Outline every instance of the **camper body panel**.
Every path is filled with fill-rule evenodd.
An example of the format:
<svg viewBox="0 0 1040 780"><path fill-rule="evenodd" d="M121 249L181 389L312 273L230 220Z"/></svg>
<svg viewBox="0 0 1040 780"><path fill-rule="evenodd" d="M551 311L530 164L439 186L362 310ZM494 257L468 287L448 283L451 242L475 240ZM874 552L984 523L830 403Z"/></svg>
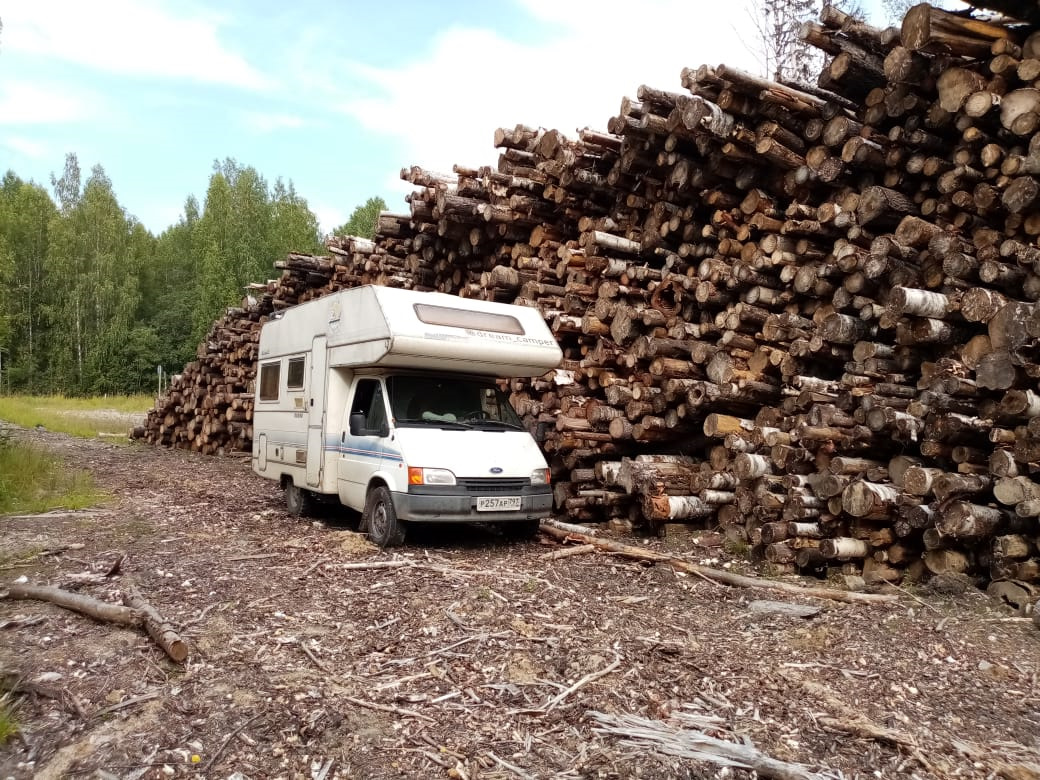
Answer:
<svg viewBox="0 0 1040 780"><path fill-rule="evenodd" d="M328 340L330 367L389 367L500 376L535 376L557 366L561 358L559 347L536 308L515 306L448 295L374 286L347 289L282 311L276 321L281 327L261 342L260 360L277 355L298 354L310 350L313 337L324 334ZM499 327L501 331L485 329Z"/></svg>
<svg viewBox="0 0 1040 780"><path fill-rule="evenodd" d="M324 363L321 359L325 352L287 355L273 361L266 361L267 365L277 364L281 367L282 383L278 399L265 401L258 397L254 404L254 432L253 465L255 473L284 482L288 480L317 494L336 493L338 451L331 450L326 443L331 431L340 429L344 425L343 416L354 372L343 369L329 370L326 365L312 372L312 363ZM299 390L289 390L285 385L285 365L296 360L304 360L307 380Z"/></svg>

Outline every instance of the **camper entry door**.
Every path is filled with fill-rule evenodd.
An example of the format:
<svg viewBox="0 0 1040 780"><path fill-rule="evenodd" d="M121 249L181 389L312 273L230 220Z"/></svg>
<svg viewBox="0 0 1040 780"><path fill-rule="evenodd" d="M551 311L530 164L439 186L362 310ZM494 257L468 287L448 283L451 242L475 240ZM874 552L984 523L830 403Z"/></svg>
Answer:
<svg viewBox="0 0 1040 780"><path fill-rule="evenodd" d="M309 486L315 487L320 485L324 460L324 433L326 420L327 356L327 340L324 335L313 338L311 354L311 367L309 380L306 481Z"/></svg>

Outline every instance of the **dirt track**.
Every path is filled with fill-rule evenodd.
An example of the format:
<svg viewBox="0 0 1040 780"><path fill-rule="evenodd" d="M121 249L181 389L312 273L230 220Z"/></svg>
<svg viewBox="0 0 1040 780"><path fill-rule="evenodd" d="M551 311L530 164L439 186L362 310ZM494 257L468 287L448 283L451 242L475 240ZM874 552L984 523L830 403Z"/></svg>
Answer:
<svg viewBox="0 0 1040 780"><path fill-rule="evenodd" d="M120 574L80 592L112 601L131 581L180 629L192 648L187 664L177 667L142 633L92 620L41 602L0 600L0 667L9 686L19 678L18 713L23 734L0 748L0 777L386 778L753 777L753 773L668 754L689 743L692 724L730 742L745 738L774 760L802 764L807 777L997 778L1001 762L1040 761L1040 633L978 593L904 592L896 605L868 606L783 598L823 608L810 619L752 610L749 602L775 595L718 586L657 568L593 554L548 561L543 555L557 547L544 542L511 542L478 528L420 535L395 553L376 550L335 513L310 523L287 516L277 487L252 475L247 462L28 431L23 434L88 469L116 498L97 512L0 519L0 577L69 586L72 575L104 568L125 553ZM592 712L646 717L645 731L661 738L654 749L599 730ZM693 561L723 563L719 549L698 546L691 534L644 543L683 552ZM396 560L387 569L347 567Z"/></svg>

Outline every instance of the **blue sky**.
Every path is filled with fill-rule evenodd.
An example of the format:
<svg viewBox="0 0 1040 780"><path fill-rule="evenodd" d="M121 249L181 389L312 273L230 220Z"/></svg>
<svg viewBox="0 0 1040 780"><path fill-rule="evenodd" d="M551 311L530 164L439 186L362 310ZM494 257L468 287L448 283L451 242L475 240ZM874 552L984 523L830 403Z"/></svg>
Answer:
<svg viewBox="0 0 1040 780"><path fill-rule="evenodd" d="M258 169L267 180L290 179L329 231L369 197L380 194L394 211L407 210L398 170L411 164L449 173L453 164L493 164L498 157L492 141L495 128L520 123L559 129L572 136L579 127L603 129L624 95L633 95L640 84L678 91L682 67L722 63L759 71L746 0L521 0L381 3L327 0L194 2L190 0L7 0L0 10L0 167L49 187L49 176L62 170L65 152L76 152L83 172L101 163L124 207L156 234L177 220L189 193L203 198L214 160L230 157Z"/></svg>

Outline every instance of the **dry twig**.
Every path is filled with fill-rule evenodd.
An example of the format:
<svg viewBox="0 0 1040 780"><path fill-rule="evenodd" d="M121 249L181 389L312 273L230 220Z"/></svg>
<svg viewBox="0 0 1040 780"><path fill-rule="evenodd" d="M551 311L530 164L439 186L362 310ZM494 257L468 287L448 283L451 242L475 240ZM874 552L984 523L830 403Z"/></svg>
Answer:
<svg viewBox="0 0 1040 780"><path fill-rule="evenodd" d="M380 704L346 695L342 695L343 699L363 708L381 711L395 714L407 717L411 717L432 722L434 719L421 713L415 711L389 705Z"/></svg>
<svg viewBox="0 0 1040 780"><path fill-rule="evenodd" d="M228 734L216 751L202 769L202 774L206 775L216 762L224 753L233 738L257 720L263 716L263 714L258 714L245 721Z"/></svg>
<svg viewBox="0 0 1040 780"><path fill-rule="evenodd" d="M540 707L533 709L516 710L515 713L536 714L546 714L580 688L610 673L619 667L621 662L621 656L617 655L613 661L601 670L587 674L569 687Z"/></svg>
<svg viewBox="0 0 1040 780"><path fill-rule="evenodd" d="M596 550L596 546L592 544L577 545L579 546L561 548L544 554L539 557L549 560L556 560L564 558L576 556L593 552Z"/></svg>

